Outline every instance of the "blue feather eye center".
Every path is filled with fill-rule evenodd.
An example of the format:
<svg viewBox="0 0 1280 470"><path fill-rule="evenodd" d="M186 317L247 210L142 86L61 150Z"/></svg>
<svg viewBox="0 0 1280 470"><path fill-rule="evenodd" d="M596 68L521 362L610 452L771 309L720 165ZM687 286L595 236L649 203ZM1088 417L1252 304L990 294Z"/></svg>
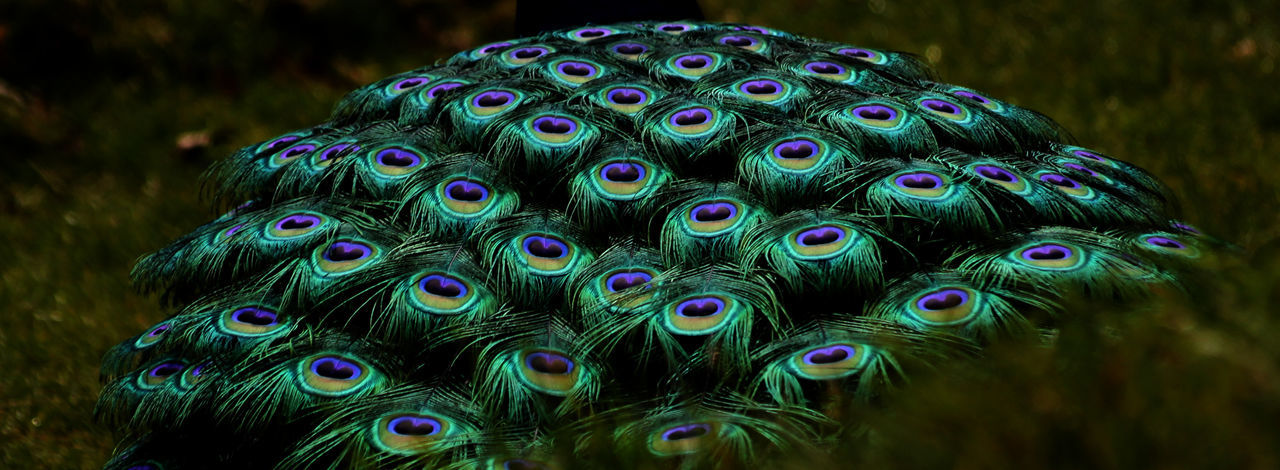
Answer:
<svg viewBox="0 0 1280 470"><path fill-rule="evenodd" d="M585 29L579 30L575 32L575 36L582 38L595 38L604 37L612 34L611 30L593 28L591 29Z"/></svg>
<svg viewBox="0 0 1280 470"><path fill-rule="evenodd" d="M961 289L947 288L923 295L917 300L915 304L919 309L927 311L935 311L952 309L968 303L970 299L969 293Z"/></svg>
<svg viewBox="0 0 1280 470"><path fill-rule="evenodd" d="M674 441L697 438L711 433L712 429L710 425L703 423L695 423L671 427L663 431L660 438L665 441Z"/></svg>
<svg viewBox="0 0 1280 470"><path fill-rule="evenodd" d="M357 145L346 143L341 143L330 146L320 153L317 157L317 161L326 161L343 157L360 149L361 148Z"/></svg>
<svg viewBox="0 0 1280 470"><path fill-rule="evenodd" d="M983 96L969 91L961 90L957 90L952 92L953 95L973 101L980 104L986 105L991 103L991 100Z"/></svg>
<svg viewBox="0 0 1280 470"><path fill-rule="evenodd" d="M387 430L395 435L406 436L429 436L437 434L442 430L443 426L439 420L430 417L419 415L402 415L391 419L387 425Z"/></svg>
<svg viewBox="0 0 1280 470"><path fill-rule="evenodd" d="M846 236L845 230L834 226L822 226L802 231L795 236L796 243L801 246L815 246L832 244L843 240Z"/></svg>
<svg viewBox="0 0 1280 470"><path fill-rule="evenodd" d="M671 116L670 121L672 125L679 127L699 125L708 122L712 116L710 109L699 107L682 110L675 113Z"/></svg>
<svg viewBox="0 0 1280 470"><path fill-rule="evenodd" d="M687 31L691 29L690 25L675 23L670 23L661 25L657 28L661 31L671 33L679 33Z"/></svg>
<svg viewBox="0 0 1280 470"><path fill-rule="evenodd" d="M418 288L425 292L436 296L450 298L459 298L464 297L468 294L469 290L466 284L459 279L441 274L432 274L424 277L418 282Z"/></svg>
<svg viewBox="0 0 1280 470"><path fill-rule="evenodd" d="M719 43L735 47L741 47L746 48L759 44L759 40L756 39L749 36L735 35L731 36L727 36L720 38Z"/></svg>
<svg viewBox="0 0 1280 470"><path fill-rule="evenodd" d="M597 74L598 68L588 63L572 61L565 61L557 65L556 70L562 74L577 77L589 77Z"/></svg>
<svg viewBox="0 0 1280 470"><path fill-rule="evenodd" d="M932 173L922 172L910 173L898 176L894 180L894 184L905 189L936 189L944 186L944 180L939 176Z"/></svg>
<svg viewBox="0 0 1280 470"><path fill-rule="evenodd" d="M699 297L683 301L676 306L676 314L683 317L699 318L717 315L724 312L726 305L725 301L717 297Z"/></svg>
<svg viewBox="0 0 1280 470"><path fill-rule="evenodd" d="M533 59L542 56L549 52L546 48L538 47L526 47L513 50L509 54L510 57L514 59L525 60Z"/></svg>
<svg viewBox="0 0 1280 470"><path fill-rule="evenodd" d="M883 105L864 105L853 109L854 115L863 119L875 121L890 121L895 119L899 116L897 110Z"/></svg>
<svg viewBox="0 0 1280 470"><path fill-rule="evenodd" d="M477 51L480 56L491 54L503 48L511 46L512 44L508 42L500 42L498 43L490 44L482 47Z"/></svg>
<svg viewBox="0 0 1280 470"><path fill-rule="evenodd" d="M700 69L710 66L713 62L713 58L704 54L692 54L680 57L675 61L676 67L684 69Z"/></svg>
<svg viewBox="0 0 1280 470"><path fill-rule="evenodd" d="M296 145L287 149L280 154L279 158L283 160L291 159L308 153L315 150L316 146L312 144L299 144L301 145Z"/></svg>
<svg viewBox="0 0 1280 470"><path fill-rule="evenodd" d="M636 105L644 103L648 100L648 94L643 90L636 88L620 87L609 90L606 94L606 100L611 103L621 105Z"/></svg>
<svg viewBox="0 0 1280 470"><path fill-rule="evenodd" d="M179 372L187 366L184 363L176 361L169 361L158 364L150 369L147 374L149 377L156 378L166 378Z"/></svg>
<svg viewBox="0 0 1280 470"><path fill-rule="evenodd" d="M805 364L812 365L826 365L848 360L856 355L857 351L852 346L841 344L817 348L807 352L802 356L802 360Z"/></svg>
<svg viewBox="0 0 1280 470"><path fill-rule="evenodd" d="M942 100L934 99L928 99L921 102L922 106L930 110L946 114L959 114L962 109L954 104Z"/></svg>
<svg viewBox="0 0 1280 470"><path fill-rule="evenodd" d="M805 64L804 69L812 73L822 75L837 75L845 73L846 69L842 66L833 62L821 61L816 61Z"/></svg>
<svg viewBox="0 0 1280 470"><path fill-rule="evenodd" d="M408 78L402 79L394 83L393 89L397 91L403 91L421 86L429 82L430 78L420 77L412 77Z"/></svg>
<svg viewBox="0 0 1280 470"><path fill-rule="evenodd" d="M1023 259L1030 261L1052 261L1068 259L1074 255L1074 251L1070 248L1063 245L1050 243L1046 243L1024 249L1020 255Z"/></svg>
<svg viewBox="0 0 1280 470"><path fill-rule="evenodd" d="M155 338L160 336L166 333L171 327L167 324L162 324L153 328L145 334L146 337L151 338Z"/></svg>
<svg viewBox="0 0 1280 470"><path fill-rule="evenodd" d="M271 326L278 324L278 314L261 308L253 307L245 307L233 311L231 314L231 319L236 322L261 327Z"/></svg>
<svg viewBox="0 0 1280 470"><path fill-rule="evenodd" d="M1069 169L1081 172L1087 174L1092 177L1099 178L1102 176L1095 171L1084 166L1077 164L1067 162L1069 163L1063 163L1062 166Z"/></svg>
<svg viewBox="0 0 1280 470"><path fill-rule="evenodd" d="M644 290L653 287L646 284L652 281L653 275L647 272L639 271L623 271L613 273L607 276L605 284L607 290L614 293L633 288L643 286Z"/></svg>
<svg viewBox="0 0 1280 470"><path fill-rule="evenodd" d="M445 185L444 194L446 198L457 201L470 202L481 202L487 200L490 196L489 190L483 185L467 180L456 180Z"/></svg>
<svg viewBox="0 0 1280 470"><path fill-rule="evenodd" d="M1084 158L1093 160L1104 163L1110 163L1107 159L1095 153L1085 150L1077 149L1070 151L1073 155Z"/></svg>
<svg viewBox="0 0 1280 470"><path fill-rule="evenodd" d="M300 140L301 136L291 135L287 135L275 139L263 146L263 151L272 151L277 150L293 142Z"/></svg>
<svg viewBox="0 0 1280 470"><path fill-rule="evenodd" d="M373 249L366 244L355 242L338 241L333 243L324 251L323 258L328 261L339 262L353 261L363 259L368 257L373 253Z"/></svg>
<svg viewBox="0 0 1280 470"><path fill-rule="evenodd" d="M990 180L1009 183L1016 183L1020 179L1010 172L1002 168L988 165L982 165L974 167L973 171L981 177Z"/></svg>
<svg viewBox="0 0 1280 470"><path fill-rule="evenodd" d="M1077 189L1083 187L1080 183L1072 179L1062 175L1050 173L1039 176L1040 180L1055 186L1070 189Z"/></svg>
<svg viewBox="0 0 1280 470"><path fill-rule="evenodd" d="M416 166L422 163L422 157L407 149L394 147L381 150L376 154L375 159L380 165L392 167L407 168Z"/></svg>
<svg viewBox="0 0 1280 470"><path fill-rule="evenodd" d="M359 379L364 372L361 366L356 363L337 356L323 356L312 361L310 365L310 371L317 376L332 380L351 381Z"/></svg>
<svg viewBox="0 0 1280 470"><path fill-rule="evenodd" d="M736 204L729 202L711 202L700 204L693 207L690 212L690 218L697 222L714 222L728 220L737 216L738 208Z"/></svg>
<svg viewBox="0 0 1280 470"><path fill-rule="evenodd" d="M872 59L878 55L874 52L869 50L858 48L844 48L838 50L837 53L847 56L860 59Z"/></svg>
<svg viewBox="0 0 1280 470"><path fill-rule="evenodd" d="M766 79L759 79L745 82L740 85L739 90L743 93L751 95L766 95L777 94L783 90L782 84L774 80Z"/></svg>
<svg viewBox="0 0 1280 470"><path fill-rule="evenodd" d="M808 139L796 139L782 142L774 146L772 153L776 159L807 159L815 156L818 152L819 148L817 143Z"/></svg>
<svg viewBox="0 0 1280 470"><path fill-rule="evenodd" d="M472 102L473 106L484 108L504 106L513 102L516 98L515 94L507 91L497 90L486 91L476 95Z"/></svg>
<svg viewBox="0 0 1280 470"><path fill-rule="evenodd" d="M577 130L578 125L575 121L566 118L551 116L543 116L533 120L533 128L539 132L550 134L570 134Z"/></svg>
<svg viewBox="0 0 1280 470"><path fill-rule="evenodd" d="M642 165L633 163L612 163L606 165L600 170L600 177L607 181L628 183L643 180L646 174L645 169Z"/></svg>
<svg viewBox="0 0 1280 470"><path fill-rule="evenodd" d="M572 360L563 354L549 351L538 351L527 354L524 360L525 367L533 371L544 374L561 375L568 374L572 372L576 366Z"/></svg>
<svg viewBox="0 0 1280 470"><path fill-rule="evenodd" d="M1145 242L1151 245L1163 248L1182 250L1186 248L1186 245L1170 238L1158 236L1152 236L1145 238Z"/></svg>
<svg viewBox="0 0 1280 470"><path fill-rule="evenodd" d="M613 46L612 49L615 53L632 56L643 54L649 51L649 47L643 44L635 43L620 43Z"/></svg>
<svg viewBox="0 0 1280 470"><path fill-rule="evenodd" d="M436 98L446 91L458 88L464 85L463 83L454 81L437 84L426 91L426 97L432 99Z"/></svg>
<svg viewBox="0 0 1280 470"><path fill-rule="evenodd" d="M275 224L275 228L279 230L299 230L311 228L318 226L322 221L319 217L307 214L294 214L281 219Z"/></svg>
<svg viewBox="0 0 1280 470"><path fill-rule="evenodd" d="M568 246L562 241L550 235L527 235L521 243L522 249L528 254L539 258L556 259L565 257L569 252Z"/></svg>

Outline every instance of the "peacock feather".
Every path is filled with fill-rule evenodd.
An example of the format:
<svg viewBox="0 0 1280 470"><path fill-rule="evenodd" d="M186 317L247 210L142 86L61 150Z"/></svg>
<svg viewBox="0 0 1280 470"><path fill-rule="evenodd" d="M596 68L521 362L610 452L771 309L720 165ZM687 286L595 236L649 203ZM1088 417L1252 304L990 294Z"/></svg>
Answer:
<svg viewBox="0 0 1280 470"><path fill-rule="evenodd" d="M669 464L735 465L818 446L851 432L836 425L841 403L876 400L904 383L911 370L966 356L1001 338L1047 336L1071 315L1057 306L1065 296L1134 299L1155 288L1177 287L1178 273L1212 254L1213 241L1171 215L1166 188L1142 169L1076 144L1050 119L968 88L945 84L913 55L833 43L757 26L676 20L579 26L476 47L439 63L382 79L347 95L326 122L245 147L213 168L211 182L219 201L237 207L137 263L136 284L165 294L178 308L170 317L110 350L102 366L105 386L96 412L122 439L110 469L186 467L551 469L610 453L639 453Z"/></svg>

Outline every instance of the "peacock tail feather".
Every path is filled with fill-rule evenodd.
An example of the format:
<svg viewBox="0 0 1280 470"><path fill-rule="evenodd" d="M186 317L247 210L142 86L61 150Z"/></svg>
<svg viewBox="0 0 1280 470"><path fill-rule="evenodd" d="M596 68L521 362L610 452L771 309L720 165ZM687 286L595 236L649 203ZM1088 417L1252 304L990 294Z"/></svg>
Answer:
<svg viewBox="0 0 1280 470"><path fill-rule="evenodd" d="M1174 217L1166 190L1151 174L1100 152L1078 146L1051 119L967 88L944 83L910 54L848 46L755 26L684 21L590 25L476 47L440 63L389 77L348 94L326 122L246 147L212 168L209 181L218 201L237 207L140 261L133 272L137 286L163 293L176 307L175 314L107 352L97 413L122 439L110 469L187 467L547 469L581 466L580 460L618 453L642 454L670 465L739 465L825 445L857 431L838 426L840 403L874 401L905 383L912 371L976 353L1000 338L1048 336L1069 314L1057 306L1065 296L1136 300L1153 288L1177 287L1178 273L1213 255L1214 241Z"/></svg>

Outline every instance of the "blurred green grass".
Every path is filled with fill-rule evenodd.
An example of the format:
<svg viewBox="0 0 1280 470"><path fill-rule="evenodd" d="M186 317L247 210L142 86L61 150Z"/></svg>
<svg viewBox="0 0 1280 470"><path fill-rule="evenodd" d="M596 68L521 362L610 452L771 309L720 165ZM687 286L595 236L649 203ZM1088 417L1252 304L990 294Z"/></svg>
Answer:
<svg viewBox="0 0 1280 470"><path fill-rule="evenodd" d="M1179 468L1280 467L1280 325L1271 310L1280 303L1280 167L1280 94L1273 87L1280 77L1280 5L1275 2L1124 1L1052 0L1014 4L992 0L910 2L760 1L702 0L709 18L765 25L805 35L921 54L944 78L1045 113L1071 130L1081 143L1144 167L1166 182L1182 203L1183 217L1209 233L1239 245L1239 251L1215 258L1187 294L1163 293L1148 306L1077 306L1055 349L1038 349L1015 343L993 348L982 361L919 377L881 408L860 410L854 419L874 430L867 445L842 450L831 462L897 468L946 467ZM133 261L215 215L199 197L199 174L211 163L248 143L319 121L345 92L379 77L447 57L458 49L511 36L512 2L393 1L373 7L365 2L308 0L254 2L17 0L0 7L0 149L0 306L0 443L0 461L9 467L96 468L109 456L113 439L91 420L100 357L106 349L167 315L154 299L132 292L127 277Z"/></svg>

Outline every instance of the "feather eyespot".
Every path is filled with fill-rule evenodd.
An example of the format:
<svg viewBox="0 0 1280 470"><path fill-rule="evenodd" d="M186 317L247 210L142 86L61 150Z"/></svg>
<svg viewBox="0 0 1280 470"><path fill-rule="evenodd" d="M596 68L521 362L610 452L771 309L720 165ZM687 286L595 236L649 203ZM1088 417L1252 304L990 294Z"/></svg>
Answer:
<svg viewBox="0 0 1280 470"><path fill-rule="evenodd" d="M701 106L694 106L677 110L671 113L664 122L668 129L680 135L688 137L698 137L707 135L715 131L719 122L719 114L710 108Z"/></svg>
<svg viewBox="0 0 1280 470"><path fill-rule="evenodd" d="M743 207L734 201L726 200L713 200L695 204L688 210L683 218L684 223L691 235L705 237L717 236L735 229L743 220Z"/></svg>
<svg viewBox="0 0 1280 470"><path fill-rule="evenodd" d="M675 35L681 34L697 29L694 25L687 23L667 23L656 26L656 29L664 33Z"/></svg>
<svg viewBox="0 0 1280 470"><path fill-rule="evenodd" d="M1040 242L1016 250L1011 254L1011 258L1022 265L1043 270L1060 271L1074 270L1084 264L1087 255L1078 247L1058 242Z"/></svg>
<svg viewBox="0 0 1280 470"><path fill-rule="evenodd" d="M380 449L399 454L414 454L427 452L442 439L449 435L452 427L450 420L433 414L409 412L399 412L386 415L378 419L374 426L375 443Z"/></svg>
<svg viewBox="0 0 1280 470"><path fill-rule="evenodd" d="M372 167L379 175L390 178L398 178L406 176L424 167L425 157L417 150L405 147L393 146L380 149L370 153L370 163Z"/></svg>
<svg viewBox="0 0 1280 470"><path fill-rule="evenodd" d="M936 98L927 98L917 102L918 106L927 112L951 121L964 123L970 121L972 116L970 112L962 106L956 103Z"/></svg>
<svg viewBox="0 0 1280 470"><path fill-rule="evenodd" d="M526 459L507 459L503 460L495 460L492 466L492 470L551 470L551 467L544 463Z"/></svg>
<svg viewBox="0 0 1280 470"><path fill-rule="evenodd" d="M870 49L860 48L851 48L841 48L834 50L838 54L874 64L881 65L887 62L887 55Z"/></svg>
<svg viewBox="0 0 1280 470"><path fill-rule="evenodd" d="M719 54L698 52L676 55L667 61L667 65L670 70L681 77L692 80L696 80L718 69L723 59Z"/></svg>
<svg viewBox="0 0 1280 470"><path fill-rule="evenodd" d="M636 60L648 54L653 49L649 46L641 43L631 42L624 42L611 45L610 50L615 54L629 60Z"/></svg>
<svg viewBox="0 0 1280 470"><path fill-rule="evenodd" d="M1114 182L1110 178L1088 167L1072 162L1067 161L1063 162L1059 162L1062 167L1082 173L1083 173L1096 180L1106 184L1111 184Z"/></svg>
<svg viewBox="0 0 1280 470"><path fill-rule="evenodd" d="M610 306L620 308L630 308L639 306L650 301L654 296L654 287L652 283L657 273L650 269L638 267L629 267L615 270L605 273L598 278L598 291Z"/></svg>
<svg viewBox="0 0 1280 470"><path fill-rule="evenodd" d="M512 43L508 42L499 42L482 46L474 50L473 57L475 58L479 58L487 56L497 52L505 48L512 46Z"/></svg>
<svg viewBox="0 0 1280 470"><path fill-rule="evenodd" d="M305 391L311 394L331 397L342 396L354 393L377 381L377 373L361 360L340 354L322 353L298 361L297 377L299 386Z"/></svg>
<svg viewBox="0 0 1280 470"><path fill-rule="evenodd" d="M574 40L580 42L587 42L617 34L618 31L612 28L602 27L586 27L573 30L568 33L569 37Z"/></svg>
<svg viewBox="0 0 1280 470"><path fill-rule="evenodd" d="M154 326L138 337L134 344L136 348L144 348L153 345L163 339L167 333L171 330L172 326L166 321Z"/></svg>
<svg viewBox="0 0 1280 470"><path fill-rule="evenodd" d="M717 40L718 43L728 46L735 47L756 52L760 52L765 49L766 43L759 39L748 35L738 34L720 36Z"/></svg>
<svg viewBox="0 0 1280 470"><path fill-rule="evenodd" d="M527 46L514 49L507 52L502 56L504 61L511 67L520 67L538 60L543 57L554 51L548 47L536 46Z"/></svg>
<svg viewBox="0 0 1280 470"><path fill-rule="evenodd" d="M819 166L827 157L829 150L826 144L816 139L805 137L794 137L780 140L771 144L769 152L771 156L768 160L771 164L786 172L805 172Z"/></svg>
<svg viewBox="0 0 1280 470"><path fill-rule="evenodd" d="M439 98L447 92L461 87L469 83L462 80L450 80L443 81L424 90L418 95L423 103L429 103Z"/></svg>
<svg viewBox="0 0 1280 470"><path fill-rule="evenodd" d="M273 168L278 168L294 161L299 157L305 156L316 150L317 145L308 143L301 143L287 148L273 155L269 161L269 166Z"/></svg>
<svg viewBox="0 0 1280 470"><path fill-rule="evenodd" d="M790 371L798 377L810 380L828 380L842 378L855 374L863 369L873 354L867 346L851 342L840 341L810 348L795 353L788 362Z"/></svg>
<svg viewBox="0 0 1280 470"><path fill-rule="evenodd" d="M387 92L393 95L401 94L415 89L431 82L433 78L426 76L413 76L400 79L387 86Z"/></svg>
<svg viewBox="0 0 1280 470"><path fill-rule="evenodd" d="M961 286L945 286L931 289L920 294L908 301L907 312L918 320L929 325L949 325L961 323L968 321L978 309L980 295L977 291Z"/></svg>
<svg viewBox="0 0 1280 470"><path fill-rule="evenodd" d="M1114 168L1120 167L1114 160L1104 156L1101 154L1081 147L1071 146L1066 146L1059 153L1069 157L1081 159L1090 162L1095 162L1104 164Z"/></svg>
<svg viewBox="0 0 1280 470"><path fill-rule="evenodd" d="M578 250L576 245L565 241L554 235L546 233L532 233L516 239L520 254L524 262L535 275L556 276L565 274L572 269L578 257Z"/></svg>
<svg viewBox="0 0 1280 470"><path fill-rule="evenodd" d="M861 235L850 227L839 224L823 224L817 226L805 227L792 232L786 237L787 252L791 257L802 260L809 261L829 259L845 253L860 241Z"/></svg>
<svg viewBox="0 0 1280 470"><path fill-rule="evenodd" d="M487 119L512 109L522 101L523 95L516 90L504 89L487 89L472 94L467 101L467 112L473 117L479 119Z"/></svg>
<svg viewBox="0 0 1280 470"><path fill-rule="evenodd" d="M649 448L652 453L659 456L671 456L691 454L699 452L715 445L720 439L726 427L731 426L714 422L700 422L696 421L676 424L669 424L658 429L652 434L649 440Z"/></svg>
<svg viewBox="0 0 1280 470"><path fill-rule="evenodd" d="M654 170L648 163L638 160L623 159L606 161L596 166L592 174L592 182L599 191L600 196L606 199L622 201L632 200L647 195L653 188Z"/></svg>
<svg viewBox="0 0 1280 470"><path fill-rule="evenodd" d="M476 290L469 281L448 273L438 272L428 272L417 275L413 280L412 298L416 306L431 314L438 315L456 315L471 307L474 303L478 296Z"/></svg>
<svg viewBox="0 0 1280 470"><path fill-rule="evenodd" d="M773 104L784 102L792 96L792 89L791 85L781 81L765 78L755 78L742 81L737 83L734 88L738 95L753 100Z"/></svg>
<svg viewBox="0 0 1280 470"><path fill-rule="evenodd" d="M260 155L269 152L276 152L295 142L300 140L302 137L298 135L283 135L260 145L257 153Z"/></svg>
<svg viewBox="0 0 1280 470"><path fill-rule="evenodd" d="M375 245L355 240L339 240L316 249L311 258L315 271L323 276L348 274L363 269L381 257L382 250Z"/></svg>
<svg viewBox="0 0 1280 470"><path fill-rule="evenodd" d="M466 178L455 178L442 183L437 186L438 195L444 208L454 215L461 217L475 217L483 214L492 206L496 198L492 190L482 182Z"/></svg>
<svg viewBox="0 0 1280 470"><path fill-rule="evenodd" d="M139 387L145 390L149 390L154 389L165 383L172 377L186 368L186 363L179 360L164 360L145 369L139 377L137 383Z"/></svg>
<svg viewBox="0 0 1280 470"><path fill-rule="evenodd" d="M944 175L929 171L914 170L892 176L886 180L894 190L905 195L922 199L939 199L948 196L953 190L950 179Z"/></svg>
<svg viewBox="0 0 1280 470"><path fill-rule="evenodd" d="M906 121L904 111L888 104L874 103L852 107L849 111L855 122L866 127L881 130L895 130L905 125Z"/></svg>
<svg viewBox="0 0 1280 470"><path fill-rule="evenodd" d="M269 224L266 229L266 238L278 240L294 239L310 235L329 224L329 219L321 214L310 212L298 212L280 218Z"/></svg>
<svg viewBox="0 0 1280 470"><path fill-rule="evenodd" d="M543 115L526 120L526 127L536 139L545 144L555 146L571 145L576 142L580 135L581 126L576 119L561 115Z"/></svg>
<svg viewBox="0 0 1280 470"><path fill-rule="evenodd" d="M853 71L847 67L830 61L812 61L804 64L801 68L802 73L824 79L839 82L848 82L854 78Z"/></svg>
<svg viewBox="0 0 1280 470"><path fill-rule="evenodd" d="M1040 181L1047 183L1056 189L1065 194L1072 197L1082 199L1093 199L1096 195L1095 191L1091 188L1073 179L1057 173L1043 173L1037 176Z"/></svg>
<svg viewBox="0 0 1280 470"><path fill-rule="evenodd" d="M550 349L529 349L515 352L511 358L518 365L519 373L517 377L527 386L539 392L555 396L564 396L570 393L580 382L583 372L578 362L562 351Z"/></svg>
<svg viewBox="0 0 1280 470"><path fill-rule="evenodd" d="M1201 252L1194 246L1176 239L1174 235L1161 233L1163 234L1149 234L1138 237L1141 241L1140 246L1151 251L1163 254L1171 254L1188 258L1198 258Z"/></svg>
<svg viewBox="0 0 1280 470"><path fill-rule="evenodd" d="M242 337L260 337L272 335L279 332L287 326L281 319L279 314L266 308L257 306L247 306L227 310L220 315L218 324L219 330L226 334Z"/></svg>
<svg viewBox="0 0 1280 470"><path fill-rule="evenodd" d="M631 115L643 109L654 100L654 91L637 86L616 86L607 88L601 91L598 96L606 107L625 114Z"/></svg>
<svg viewBox="0 0 1280 470"><path fill-rule="evenodd" d="M330 145L319 152L315 153L312 159L311 164L316 168L324 168L330 166L333 162L345 157L360 150L360 146L350 142L344 142Z"/></svg>
<svg viewBox="0 0 1280 470"><path fill-rule="evenodd" d="M552 62L550 65L554 78L562 83L571 87L576 87L598 78L604 75L604 69L601 65L585 60L577 59L575 60L560 60Z"/></svg>
<svg viewBox="0 0 1280 470"><path fill-rule="evenodd" d="M1019 194L1023 194L1027 191L1029 187L1025 180L1024 180L1005 168L993 165L974 165L970 170L975 174L987 181L998 185L1012 192Z"/></svg>
<svg viewBox="0 0 1280 470"><path fill-rule="evenodd" d="M727 296L715 295L697 295L674 302L668 306L663 317L663 326L673 334L690 336L705 335L716 332L731 323L739 313L741 307L737 301Z"/></svg>

